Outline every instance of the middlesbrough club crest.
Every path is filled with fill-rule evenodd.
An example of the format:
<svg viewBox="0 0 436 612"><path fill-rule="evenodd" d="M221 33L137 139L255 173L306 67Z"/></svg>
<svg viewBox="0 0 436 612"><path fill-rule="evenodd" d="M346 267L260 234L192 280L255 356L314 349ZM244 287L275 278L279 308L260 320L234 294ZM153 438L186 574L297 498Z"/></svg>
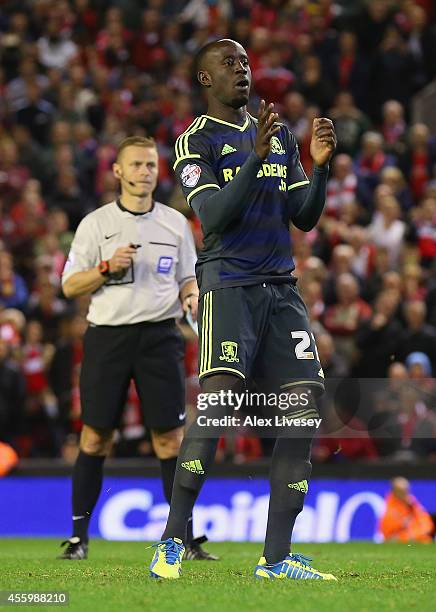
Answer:
<svg viewBox="0 0 436 612"><path fill-rule="evenodd" d="M181 173L181 179L183 186L191 188L195 186L198 182L201 174L201 168L196 164L187 164L183 169Z"/></svg>

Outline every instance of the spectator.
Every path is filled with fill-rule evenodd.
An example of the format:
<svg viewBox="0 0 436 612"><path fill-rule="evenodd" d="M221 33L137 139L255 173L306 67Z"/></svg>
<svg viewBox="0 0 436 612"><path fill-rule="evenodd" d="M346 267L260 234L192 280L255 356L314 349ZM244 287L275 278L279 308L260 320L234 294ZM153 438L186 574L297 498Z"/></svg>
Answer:
<svg viewBox="0 0 436 612"><path fill-rule="evenodd" d="M376 246L384 246L388 249L390 263L392 267L399 267L402 246L406 228L405 223L400 220L400 205L394 196L384 198L378 210L375 214L372 222L368 229L370 238Z"/></svg>
<svg viewBox="0 0 436 612"><path fill-rule="evenodd" d="M399 354L401 359L405 360L408 354L417 352L425 354L429 360L430 366L430 370L427 374L430 378L435 371L436 373L436 332L434 328L426 323L426 319L427 309L424 301L416 301L406 302L404 309L404 315L406 323L406 328L401 336L401 341L400 345L402 348Z"/></svg>
<svg viewBox="0 0 436 612"><path fill-rule="evenodd" d="M370 122L367 116L355 105L351 93L347 91L340 91L335 98L333 107L329 110L329 116L333 121L338 140L337 153L343 153L348 155L355 156L358 152L361 139L364 133L368 131L370 127Z"/></svg>
<svg viewBox="0 0 436 612"><path fill-rule="evenodd" d="M26 89L26 102L18 108L16 115L16 120L18 124L23 126L28 129L33 139L42 146L46 146L49 141L50 127L53 120L54 108L50 103L43 99L41 89L36 80L28 82Z"/></svg>
<svg viewBox="0 0 436 612"><path fill-rule="evenodd" d="M324 293L326 304L330 305L336 302L337 298L336 293L336 285L338 277L343 273L351 273L353 264L354 252L353 247L347 244L339 244L332 250L330 266L330 270L324 284Z"/></svg>
<svg viewBox="0 0 436 612"><path fill-rule="evenodd" d="M12 444L19 449L18 436L23 429L24 419L25 380L17 365L10 358L10 350L6 341L0 337L0 429L2 433L2 440Z"/></svg>
<svg viewBox="0 0 436 612"><path fill-rule="evenodd" d="M404 117L404 107L396 100L387 100L383 106L383 122L381 131L383 135L385 144L385 150L393 154L401 154L404 150L404 138L406 129L406 125Z"/></svg>
<svg viewBox="0 0 436 612"><path fill-rule="evenodd" d="M14 267L12 255L6 251L0 251L0 303L3 308L17 308L24 311L27 307L27 301L29 296L27 287L23 278L14 271Z"/></svg>
<svg viewBox="0 0 436 612"><path fill-rule="evenodd" d="M336 217L344 204L355 201L356 197L357 183L357 178L353 170L353 164L352 159L349 155L341 154L335 157L332 163L332 172L331 176L328 180L327 187L326 204L325 209L327 215Z"/></svg>
<svg viewBox="0 0 436 612"><path fill-rule="evenodd" d="M316 342L320 361L326 379L340 379L349 375L349 366L344 358L335 351L335 345L332 336L327 332L321 332L316 337Z"/></svg>
<svg viewBox="0 0 436 612"><path fill-rule="evenodd" d="M371 209L372 203L372 195L380 180L380 174L384 167L389 165L393 165L393 159L385 154L383 148L383 138L379 133L370 131L365 133L362 138L362 147L361 152L356 161L356 172L359 180L360 198L362 203L367 209Z"/></svg>
<svg viewBox="0 0 436 612"><path fill-rule="evenodd" d="M29 309L28 314L30 318L38 320L43 326L47 341L54 343L58 330L58 325L62 318L66 313L66 305L64 301L57 297L58 288L47 279L44 283L39 286L32 294L29 301Z"/></svg>
<svg viewBox="0 0 436 612"><path fill-rule="evenodd" d="M386 185L391 189L392 193L399 203L403 213L407 213L413 206L413 199L404 177L400 169L394 166L390 166L383 169L381 173L381 181L380 185Z"/></svg>
<svg viewBox="0 0 436 612"><path fill-rule="evenodd" d="M72 58L77 54L77 46L62 33L62 23L57 17L53 16L49 20L46 27L45 35L39 39L37 44L38 52L38 58L40 63L47 68L55 68L64 69Z"/></svg>
<svg viewBox="0 0 436 612"><path fill-rule="evenodd" d="M57 399L59 410L60 420L65 434L72 428L75 432L80 432L81 426L79 418L80 412L80 404L79 383L80 369L83 356L83 338L87 325L86 319L82 316L76 315L65 321L63 334L57 340L54 353L49 372L50 385Z"/></svg>
<svg viewBox="0 0 436 612"><path fill-rule="evenodd" d="M7 207L13 204L20 196L23 189L30 177L29 169L19 163L18 154L18 149L16 145L12 140L6 139L0 142L0 183L2 198Z"/></svg>
<svg viewBox="0 0 436 612"><path fill-rule="evenodd" d="M434 524L429 514L418 501L410 492L410 484L405 478L397 477L392 480L392 488L386 499L386 507L380 521L380 530L386 541L410 542L431 543L434 532Z"/></svg>
<svg viewBox="0 0 436 612"><path fill-rule="evenodd" d="M429 181L433 175L433 169L436 163L436 147L433 139L431 139L429 129L425 124L417 123L410 128L408 135L408 144L406 150L400 159L400 165L410 185L411 190L415 200L418 201L423 197Z"/></svg>
<svg viewBox="0 0 436 612"><path fill-rule="evenodd" d="M377 296L371 318L361 323L356 333L356 342L360 355L355 368L356 376L370 378L385 377L389 366L396 357L401 343L402 326L399 321L394 318L400 299L400 293L393 290L384 290Z"/></svg>
<svg viewBox="0 0 436 612"><path fill-rule="evenodd" d="M436 198L431 197L427 197L411 212L411 230L416 240L419 251L421 264L425 267L430 267L436 257Z"/></svg>
<svg viewBox="0 0 436 612"><path fill-rule="evenodd" d="M273 100L281 106L285 95L293 86L295 81L295 75L289 70L283 66L283 61L282 54L279 48L272 47L264 57L261 66L253 72L254 85L259 95L268 101Z"/></svg>
<svg viewBox="0 0 436 612"><path fill-rule="evenodd" d="M302 95L297 92L289 92L284 96L283 103L283 118L285 125L286 123L295 136L298 142L302 141L309 127L307 118L305 115L305 101Z"/></svg>
<svg viewBox="0 0 436 612"><path fill-rule="evenodd" d="M359 284L351 273L342 273L337 278L336 285L337 303L329 307L326 311L324 319L324 326L333 335L338 352L349 360L353 358L355 347L354 341L356 332L360 324L371 316L371 307L363 300L359 296Z"/></svg>
<svg viewBox="0 0 436 612"><path fill-rule="evenodd" d="M332 81L337 91L346 93L351 108L352 104L355 99L359 106L364 106L365 104L369 73L368 68L368 64L359 49L357 37L355 33L349 30L343 30L338 37L338 47L335 54L330 54L329 71L332 75ZM363 117L362 113L354 106L354 117ZM349 149L344 152L351 153L356 152ZM337 131L339 143L342 140Z"/></svg>
<svg viewBox="0 0 436 612"><path fill-rule="evenodd" d="M316 105L320 108L322 113L326 113L332 103L334 92L331 82L326 77L322 75L321 68L321 62L317 56L312 55L305 58L304 63L304 69L301 78L297 84L297 89L304 97L308 104Z"/></svg>
<svg viewBox="0 0 436 612"><path fill-rule="evenodd" d="M374 57L372 74L370 78L369 86L373 93L372 115L378 121L379 110L387 100L394 99L401 103L408 115L410 101L415 89L414 80L416 66L412 55L397 28L390 25L386 30Z"/></svg>

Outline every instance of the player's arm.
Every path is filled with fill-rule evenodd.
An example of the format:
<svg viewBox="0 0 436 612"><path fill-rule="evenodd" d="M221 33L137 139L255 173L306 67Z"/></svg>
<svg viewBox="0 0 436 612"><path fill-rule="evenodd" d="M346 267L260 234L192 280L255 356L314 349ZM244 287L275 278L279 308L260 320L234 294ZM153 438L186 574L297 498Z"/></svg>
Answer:
<svg viewBox="0 0 436 612"><path fill-rule="evenodd" d="M274 104L267 105L262 101L259 110L257 135L254 149L247 159L234 179L220 191L201 190L192 197L188 201L200 220L205 233L222 233L230 223L241 215L250 203L250 196L256 184L256 178L263 161L269 153L271 137L281 129L275 123L278 115L273 112Z"/></svg>
<svg viewBox="0 0 436 612"><path fill-rule="evenodd" d="M304 178L300 183L298 180L289 186L289 204L291 212L291 220L296 227L304 231L310 231L318 222L325 204L327 183L329 167L329 161L336 147L336 137L331 119L323 118L316 118L313 123L310 151L314 162L313 174L310 183L305 183ZM301 167L297 148L296 146L293 161L294 168Z"/></svg>
<svg viewBox="0 0 436 612"><path fill-rule="evenodd" d="M97 291L109 279L108 275L104 275L99 268L99 254L96 236L96 230L90 219L85 217L77 229L62 276L62 288L64 295L68 298L74 298ZM118 248L108 263L109 274L119 273L129 267L133 256L136 252L134 248L129 246Z"/></svg>

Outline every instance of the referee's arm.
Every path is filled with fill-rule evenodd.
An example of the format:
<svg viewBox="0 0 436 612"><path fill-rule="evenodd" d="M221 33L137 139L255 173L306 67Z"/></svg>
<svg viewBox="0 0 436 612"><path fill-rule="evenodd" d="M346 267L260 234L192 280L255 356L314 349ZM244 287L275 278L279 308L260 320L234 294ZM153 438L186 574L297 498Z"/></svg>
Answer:
<svg viewBox="0 0 436 612"><path fill-rule="evenodd" d="M101 273L97 266L89 270L81 272L77 272L65 280L62 284L62 289L65 297L69 299L78 297L90 293L92 293L99 289L107 280Z"/></svg>
<svg viewBox="0 0 436 612"><path fill-rule="evenodd" d="M196 321L197 315L199 290L195 275L195 263L197 258L196 251L192 234L189 224L184 218L184 234L180 249L178 267L177 265L176 279L179 285L179 298L181 302L184 313L186 314L190 311L193 320Z"/></svg>
<svg viewBox="0 0 436 612"><path fill-rule="evenodd" d="M63 292L67 298L73 298L93 292L100 288L109 278L102 274L98 265L88 270L77 272L68 277L62 284ZM113 256L107 261L110 274L117 274L124 271L129 268L136 253L136 248L129 246L117 248Z"/></svg>
<svg viewBox="0 0 436 612"><path fill-rule="evenodd" d="M62 274L62 287L64 295L68 298L74 298L95 292L103 286L108 279L108 275L103 273L100 268L100 257L97 239L98 231L92 218L89 214L81 222L76 231L67 261ZM136 252L132 245L118 247L112 256L107 262L109 274L117 274L122 272L130 266Z"/></svg>

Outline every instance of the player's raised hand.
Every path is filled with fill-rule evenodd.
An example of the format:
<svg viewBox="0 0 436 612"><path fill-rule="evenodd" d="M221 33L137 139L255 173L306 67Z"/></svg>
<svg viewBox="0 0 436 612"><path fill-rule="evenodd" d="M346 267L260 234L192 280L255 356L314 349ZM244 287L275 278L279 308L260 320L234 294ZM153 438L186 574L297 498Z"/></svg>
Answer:
<svg viewBox="0 0 436 612"><path fill-rule="evenodd" d="M337 140L333 124L331 120L327 118L316 118L313 120L312 135L310 149L310 153L314 162L318 166L322 166L329 162L336 147Z"/></svg>
<svg viewBox="0 0 436 612"><path fill-rule="evenodd" d="M131 245L123 247L118 247L113 255L109 261L109 269L111 274L115 274L123 272L130 267L133 257L136 253L136 249Z"/></svg>
<svg viewBox="0 0 436 612"><path fill-rule="evenodd" d="M256 140L254 149L257 155L262 159L266 158L270 151L270 142L272 136L279 132L280 128L276 123L278 119L278 114L274 112L274 105L272 102L267 106L264 100L261 100L258 113L258 123Z"/></svg>

